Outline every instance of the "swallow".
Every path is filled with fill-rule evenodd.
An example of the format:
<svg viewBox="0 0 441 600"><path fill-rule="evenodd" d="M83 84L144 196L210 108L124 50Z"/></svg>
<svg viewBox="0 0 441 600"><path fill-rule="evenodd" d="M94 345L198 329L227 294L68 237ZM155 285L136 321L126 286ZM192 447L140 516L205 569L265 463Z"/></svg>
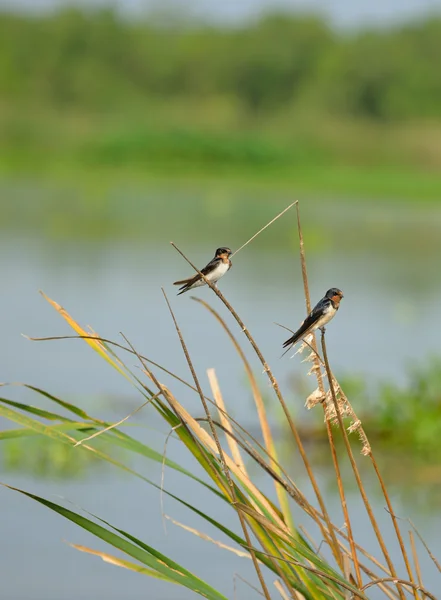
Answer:
<svg viewBox="0 0 441 600"><path fill-rule="evenodd" d="M232 264L231 260L229 258L232 253L230 249L226 247L221 247L216 250L214 257L201 271L209 281L216 285L219 279L231 268ZM206 283L198 272L195 276L182 280L177 281L172 285L182 285L178 294L179 295L184 293L191 289L204 285Z"/></svg>
<svg viewBox="0 0 441 600"><path fill-rule="evenodd" d="M325 326L335 315L339 308L340 301L344 297L342 291L337 288L332 288L327 291L325 295L315 306L303 322L298 330L289 339L284 342L283 347L288 349L309 334L316 330Z"/></svg>

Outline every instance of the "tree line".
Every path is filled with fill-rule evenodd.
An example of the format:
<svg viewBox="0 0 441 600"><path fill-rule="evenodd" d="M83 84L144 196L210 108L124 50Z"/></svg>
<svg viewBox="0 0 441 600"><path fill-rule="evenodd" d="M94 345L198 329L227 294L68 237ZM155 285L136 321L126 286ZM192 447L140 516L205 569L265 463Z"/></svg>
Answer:
<svg viewBox="0 0 441 600"><path fill-rule="evenodd" d="M271 15L240 27L217 27L199 24L163 26L147 19L141 22L123 20L112 10L87 11L70 9L39 16L0 14L0 103L5 106L42 107L85 110L117 110L130 106L142 106L146 99L212 99L218 97L241 106L250 114L299 107L330 113L385 121L423 119L441 118L441 18L434 17L384 30L369 30L352 33L334 31L323 19L311 16Z"/></svg>

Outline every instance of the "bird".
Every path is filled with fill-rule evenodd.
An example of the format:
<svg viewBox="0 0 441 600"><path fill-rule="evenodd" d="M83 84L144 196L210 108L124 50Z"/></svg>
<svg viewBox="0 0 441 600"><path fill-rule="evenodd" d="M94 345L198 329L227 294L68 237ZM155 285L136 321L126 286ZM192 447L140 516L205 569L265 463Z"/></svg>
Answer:
<svg viewBox="0 0 441 600"><path fill-rule="evenodd" d="M283 347L288 349L294 345L309 334L317 329L322 328L334 317L339 308L340 302L344 296L341 290L337 288L332 288L327 291L325 295L315 306L303 322L300 327L289 339L284 342Z"/></svg>
<svg viewBox="0 0 441 600"><path fill-rule="evenodd" d="M215 285L222 276L226 274L228 270L232 267L232 263L229 257L232 253L229 247L221 247L216 250L214 258L200 271L205 277ZM181 285L180 292L176 295L181 295L189 290L203 285L206 283L199 273L184 280L175 281L173 285Z"/></svg>

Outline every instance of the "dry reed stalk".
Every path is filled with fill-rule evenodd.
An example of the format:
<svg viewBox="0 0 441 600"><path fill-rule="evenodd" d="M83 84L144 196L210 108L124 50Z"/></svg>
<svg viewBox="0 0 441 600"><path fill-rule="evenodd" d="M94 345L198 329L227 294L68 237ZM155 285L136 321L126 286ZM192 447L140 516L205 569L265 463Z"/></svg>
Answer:
<svg viewBox="0 0 441 600"><path fill-rule="evenodd" d="M269 455L265 447L243 427L226 411L217 406L218 411L223 412L224 416L239 430L245 434L258 448L264 452L277 468L286 478L286 482L279 482L287 491L288 494L315 520L324 520L324 517L310 505L279 462L274 457ZM193 391L197 393L197 388L182 378L158 363L137 352L124 335L123 337L131 347L127 347L107 338L95 337L93 339L112 345L136 356L142 365L145 373L153 382L157 381L150 369L147 367L147 363L159 369ZM45 341L71 339L90 339L90 335L83 336L79 335L70 336L66 335L64 336L36 337L26 337L33 341ZM265 469L265 464L253 450L248 441L244 441L248 446L242 448ZM224 327L228 334L232 336L231 332L219 314L211 307L207 306L210 310ZM207 396L205 396L206 401L216 406L215 402ZM268 472L273 478L277 478L273 471L268 470ZM98 423L105 424L105 422L94 419ZM310 512L306 509L309 505ZM205 301L197 299L202 303Z"/></svg>
<svg viewBox="0 0 441 600"><path fill-rule="evenodd" d="M214 367L207 370L207 375L213 395L214 401L217 406L220 420L224 428L231 434L233 433L231 424L229 420L226 416L226 409ZM232 457L239 469L246 475L248 475L246 468L239 450L239 446L236 441L231 435L227 435L227 443L230 449Z"/></svg>
<svg viewBox="0 0 441 600"><path fill-rule="evenodd" d="M250 480L227 454L224 454L224 459L227 466L243 485L247 489L257 498L276 524L271 523L262 514L252 510L236 500L235 507L236 511L245 513L248 517L250 516L258 522L270 528L284 539L289 540L292 536L282 520L280 519L266 499ZM209 451L214 453L218 452L217 446L213 440L208 434L188 412L178 402L165 386L160 386L167 398L170 404L183 423L189 428L200 441ZM273 561L273 565L278 574L282 578L289 589L292 589L290 583L280 568L277 562ZM261 541L256 531L254 531L257 538ZM242 547L249 548L249 546L245 545ZM256 551L262 553L261 549Z"/></svg>
<svg viewBox="0 0 441 600"><path fill-rule="evenodd" d="M387 504L389 513L390 513L395 531L409 578L409 579L413 585L415 583L411 567L400 530L398 525L398 521L393 511L392 504L383 479L379 470L378 465L371 450L368 455L371 460L373 466L382 490L382 492ZM413 588L415 600L419 600L419 598L415 588Z"/></svg>
<svg viewBox="0 0 441 600"><path fill-rule="evenodd" d="M254 550L251 546L251 540L246 521L244 516L238 504L235 488L230 472L226 462L224 453L214 425L212 419L208 406L193 365L186 345L175 316L164 289L162 291L171 315L188 365L192 374L193 379L198 392L209 423L210 429L220 458L221 466L230 487L231 503L236 510L247 543L249 547L254 567L266 599L271 600L269 593Z"/></svg>
<svg viewBox="0 0 441 600"><path fill-rule="evenodd" d="M345 494L344 487L339 465L330 421L326 416L326 408L323 402L326 396L322 375L320 361L318 355L316 339L314 334L311 345L313 350L314 369L317 380L318 388L319 392L318 396L322 399L322 403L328 439L339 491L340 501L347 529L353 563L357 579L358 586L361 587L362 581L354 539ZM296 207L297 217L297 226L299 238L300 254L300 258L307 312L308 315L311 310L311 305L303 237L300 216L299 204L297 203ZM342 559L339 563L341 568L343 568Z"/></svg>
<svg viewBox="0 0 441 600"><path fill-rule="evenodd" d="M421 535L418 530L415 526L411 519L407 519L407 520L413 529L420 540L429 556L435 565L439 572L441 572L441 566L437 559L431 551L424 539Z"/></svg>
<svg viewBox="0 0 441 600"><path fill-rule="evenodd" d="M317 574L320 578L329 580L337 583L346 590L351 591L354 598L359 598L363 600L368 600L368 599L363 592L363 590L358 591L354 591L350 586L350 584L343 582L338 579L333 575L320 570L314 567L309 566L298 561L291 559L282 559L286 562L294 565L304 569L312 573ZM262 554L268 557L272 556L262 551ZM431 600L437 600L436 598Z"/></svg>
<svg viewBox="0 0 441 600"><path fill-rule="evenodd" d="M343 437L344 442L354 475L364 504L376 536L393 578L397 578L397 574L374 515L367 496L351 447L336 396L332 374L330 369L326 346L324 328L322 328L321 339L322 352L331 393L331 395L338 421ZM396 586L400 595L401 600L406 600L401 586Z"/></svg>
<svg viewBox="0 0 441 600"><path fill-rule="evenodd" d="M398 525L398 521L393 512L392 504L372 450L368 439L361 422L358 418L350 403L340 386L334 375L329 370L336 397L338 391L338 408L341 414L349 417L352 422L348 429L349 433L356 432L358 435L362 444L362 454L369 457L372 463L390 514L403 558L410 581L414 584L414 578L402 536ZM332 398L331 388L326 397L326 413L328 419L338 421L337 410ZM318 354L313 350L318 359L321 360ZM328 404L330 399L333 404ZM417 595L414 589L414 597Z"/></svg>
<svg viewBox="0 0 441 600"><path fill-rule="evenodd" d="M145 374L153 381L170 405L172 409L179 419L184 427L192 429L196 436L195 440L200 440L203 444L198 443L201 450L207 461L208 468L212 470L214 480L223 491L227 493L212 464L208 458L204 449L204 443L209 447L212 452L219 451L218 445L214 443L205 431L199 428L199 436L196 434L198 425L175 399L168 389L159 382L151 370L147 366L128 339L123 335L124 338L143 366ZM231 484L232 504L238 514L239 518L253 563L264 593L266 599L271 600L270 596L258 563L254 548L251 546L251 542L244 518L239 508L235 494L234 484L231 479L222 449L220 455L224 461L226 471L228 471L227 482ZM172 311L169 304L169 308L185 353L187 349ZM187 350L186 354L190 362L190 369L195 373L192 363ZM196 374L195 375L197 388L201 390ZM235 466L233 461L229 466L234 472ZM168 300L163 290L165 298L168 304ZM211 421L211 414L209 418Z"/></svg>
<svg viewBox="0 0 441 600"><path fill-rule="evenodd" d="M369 588L384 582L388 582L388 581L406 586L415 592L416 591L421 591L425 596L431 600L438 600L434 595L424 588L416 584L411 582L404 579L399 579L392 577L388 577L376 580L370 582L363 587L363 592Z"/></svg>
<svg viewBox="0 0 441 600"><path fill-rule="evenodd" d="M159 392L154 395L141 405L135 409L124 418L89 436L78 441L74 446L75 447L82 445L83 443L99 436L119 426L133 416L143 408L149 404L157 398L158 398L161 393Z"/></svg>
<svg viewBox="0 0 441 600"><path fill-rule="evenodd" d="M216 319L224 329L239 355L244 365L251 387L266 450L268 456L273 463L277 472L281 475L281 470L279 464L276 450L266 414L266 410L263 401L256 379L249 363L241 347L233 334L223 319L208 303L201 299L192 297L193 300L203 305ZM295 531L291 513L285 494L278 485L275 485L280 505L286 522L293 532Z"/></svg>
<svg viewBox="0 0 441 600"><path fill-rule="evenodd" d="M319 489L317 482L308 459L298 431L279 388L278 383L257 344L247 328L237 313L216 286L209 281L172 241L171 244L176 250L186 261L204 280L207 284L224 304L229 312L230 312L247 338L258 357L268 377L285 415L301 456L310 481L329 530L333 536L332 524L322 496ZM328 542L337 561L339 560L339 553L337 539Z"/></svg>
<svg viewBox="0 0 441 600"><path fill-rule="evenodd" d="M388 508L406 568L410 581L414 584L414 578L402 535L398 525L398 520L394 514L392 504L371 447L369 441L361 423L334 375L329 370L331 377L333 386L335 391L338 392L338 407L341 413L351 419L351 424L348 429L349 433L356 432L358 435L362 444L362 454L369 457L373 466ZM327 403L327 412L328 418L338 422L337 412L334 404L330 405ZM327 401L332 394L330 389L326 397ZM414 597L416 597L416 592L414 588Z"/></svg>
<svg viewBox="0 0 441 600"><path fill-rule="evenodd" d="M412 530L409 530L409 536L411 547L414 563L417 576L418 584L421 587L423 587L422 577L420 565L417 552L416 549L414 536Z"/></svg>
<svg viewBox="0 0 441 600"><path fill-rule="evenodd" d="M390 514L399 545L410 581L414 584L414 579L412 571L401 532L398 525L398 521L393 511L393 507L384 482L367 436L360 421L334 375L329 370L334 389L338 394L338 406L341 413L351 419L351 424L348 429L349 433L356 432L362 444L362 454L369 457L372 463ZM326 396L326 410L328 419L338 421L337 412L334 403L328 404L331 399L331 389ZM312 350L319 361L323 362L315 349ZM417 595L414 589L414 597Z"/></svg>
<svg viewBox="0 0 441 600"><path fill-rule="evenodd" d="M329 431L328 422L330 418L336 418L338 421L338 411L342 412L350 417L352 421L349 431L357 431L363 446L362 454L369 456L372 463L378 479L392 519L396 535L399 543L410 581L414 584L413 574L410 565L402 536L398 524L397 520L393 512L391 502L367 437L362 426L360 421L353 410L351 405L347 398L342 391L337 381L329 369L327 372L329 382L334 386L334 392L331 390L333 405L329 411L329 405L327 402L328 411L325 415L329 439ZM304 284L307 307L309 313L311 306L309 298L309 288L308 284L302 231L301 227L299 206L297 203L296 207L300 246L300 250L302 273ZM319 389L319 393L315 395L314 403L316 403L321 399L324 407L323 397L328 401L328 395L324 394L323 380L321 376L320 359L318 353L314 334L312 344L314 367L317 378ZM334 402L336 397L335 388L338 389L341 402ZM414 591L415 600L418 600L416 592Z"/></svg>
<svg viewBox="0 0 441 600"><path fill-rule="evenodd" d="M271 225L284 214L295 205L299 203L296 201L292 203L276 216L257 232L246 242L230 256L230 260L231 259L259 235L267 228Z"/></svg>

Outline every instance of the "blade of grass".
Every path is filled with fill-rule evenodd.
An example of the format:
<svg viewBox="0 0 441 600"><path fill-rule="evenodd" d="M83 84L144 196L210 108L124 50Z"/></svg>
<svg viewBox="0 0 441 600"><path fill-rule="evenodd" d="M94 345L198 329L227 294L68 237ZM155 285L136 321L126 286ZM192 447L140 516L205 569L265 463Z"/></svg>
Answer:
<svg viewBox="0 0 441 600"><path fill-rule="evenodd" d="M165 493L179 502L200 516L205 519L243 547L247 549L247 543L239 538L235 534L207 515L193 506L187 503L180 498L164 490ZM120 467L129 472L136 475L159 490L159 486L108 456L91 448L86 445L80 447L85 451L92 451L105 460L107 460L113 464ZM51 433L51 429L59 426L54 426L50 428L46 427L35 421L27 418L24 423L36 428L40 432L52 437ZM57 439L71 446L76 440L68 436L57 437ZM9 412L6 416L23 424L23 415L16 414L14 418ZM274 565L270 562L267 566L274 570ZM266 564L268 559L264 557L262 559ZM113 430L111 433L105 435L113 435ZM66 426L71 425L66 423Z"/></svg>
<svg viewBox="0 0 441 600"><path fill-rule="evenodd" d="M45 300L55 308L55 309L69 324L78 334L87 337L86 341L96 352L117 370L127 379L127 375L125 372L108 354L103 344L96 339L98 337L87 333L67 312L63 307L48 297L44 292L40 291L41 294Z"/></svg>
<svg viewBox="0 0 441 600"><path fill-rule="evenodd" d="M175 584L178 582L163 574L159 573L153 569L149 569L106 553L89 548L85 546L71 543L68 543L69 546L81 552L93 555L99 557L105 562L109 564L129 570L165 581L169 583Z"/></svg>
<svg viewBox="0 0 441 600"><path fill-rule="evenodd" d="M177 563L150 546L143 544L144 549L126 540L88 519L74 512L48 500L15 487L0 482L2 486L28 497L52 510L121 551L168 578L185 587L211 600L227 600L226 597Z"/></svg>

